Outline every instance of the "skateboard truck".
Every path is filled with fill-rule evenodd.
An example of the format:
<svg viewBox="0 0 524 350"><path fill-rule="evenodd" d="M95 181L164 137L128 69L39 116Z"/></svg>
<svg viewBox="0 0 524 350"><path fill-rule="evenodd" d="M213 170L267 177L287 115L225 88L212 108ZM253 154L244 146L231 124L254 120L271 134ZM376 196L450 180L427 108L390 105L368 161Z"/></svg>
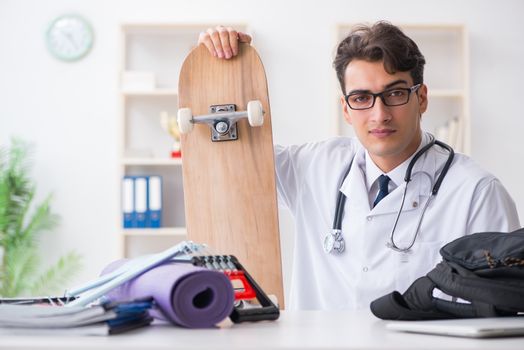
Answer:
<svg viewBox="0 0 524 350"><path fill-rule="evenodd" d="M261 102L257 100L247 102L247 111L236 111L236 107L234 104L214 105L210 106L210 114L205 115L193 116L190 108L182 108L178 110L177 120L181 133L188 133L192 131L194 124L207 124L211 130L211 141L225 141L238 139L237 126L236 128L237 121L244 118L248 119L250 126L254 127L262 125L264 120L264 113Z"/></svg>

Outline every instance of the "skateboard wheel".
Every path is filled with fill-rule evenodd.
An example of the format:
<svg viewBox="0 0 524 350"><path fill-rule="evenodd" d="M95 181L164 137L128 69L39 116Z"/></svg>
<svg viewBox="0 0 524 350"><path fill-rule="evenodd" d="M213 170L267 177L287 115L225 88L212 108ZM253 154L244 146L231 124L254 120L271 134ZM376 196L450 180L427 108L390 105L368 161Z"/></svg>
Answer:
<svg viewBox="0 0 524 350"><path fill-rule="evenodd" d="M261 102L257 100L253 100L255 101L249 101L247 107L247 112L249 124L253 127L259 126L263 125L264 119L263 113L264 114Z"/></svg>
<svg viewBox="0 0 524 350"><path fill-rule="evenodd" d="M192 122L192 113L190 108L182 108L178 110L177 117L177 122L181 133L188 133L192 131L194 125Z"/></svg>

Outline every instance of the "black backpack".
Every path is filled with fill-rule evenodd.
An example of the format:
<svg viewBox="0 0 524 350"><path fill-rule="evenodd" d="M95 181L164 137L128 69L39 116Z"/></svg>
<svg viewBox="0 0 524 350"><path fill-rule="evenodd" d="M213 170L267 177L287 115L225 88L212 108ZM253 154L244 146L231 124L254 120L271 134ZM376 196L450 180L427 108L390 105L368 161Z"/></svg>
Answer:
<svg viewBox="0 0 524 350"><path fill-rule="evenodd" d="M381 319L394 320L418 320L485 317L512 316L524 311L524 228L509 233L489 232L476 233L459 238L443 246L440 251L443 260L425 276L414 281L403 295L396 291L373 301L370 306L374 315ZM432 293L435 288L454 298L450 301L433 297ZM455 298L462 299L467 302L455 302Z"/></svg>

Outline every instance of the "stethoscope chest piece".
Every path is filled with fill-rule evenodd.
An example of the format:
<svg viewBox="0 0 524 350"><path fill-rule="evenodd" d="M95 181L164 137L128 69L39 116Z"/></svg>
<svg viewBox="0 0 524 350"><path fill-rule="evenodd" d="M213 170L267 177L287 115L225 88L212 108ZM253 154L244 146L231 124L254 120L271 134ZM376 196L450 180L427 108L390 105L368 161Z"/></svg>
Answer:
<svg viewBox="0 0 524 350"><path fill-rule="evenodd" d="M325 236L325 237L323 246L326 253L332 253L340 254L344 252L345 248L345 243L343 238L341 234L341 230L336 230L336 229L329 233Z"/></svg>

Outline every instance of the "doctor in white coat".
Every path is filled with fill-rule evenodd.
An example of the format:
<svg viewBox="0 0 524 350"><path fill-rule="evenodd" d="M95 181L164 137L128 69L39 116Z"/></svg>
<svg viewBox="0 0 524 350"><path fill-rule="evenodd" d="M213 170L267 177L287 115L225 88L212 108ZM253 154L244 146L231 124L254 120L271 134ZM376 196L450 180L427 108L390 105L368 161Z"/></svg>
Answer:
<svg viewBox="0 0 524 350"><path fill-rule="evenodd" d="M410 162L421 149L433 141L433 136L421 130L420 121L428 106L427 87L423 81L424 58L416 44L396 27L386 22L378 22L372 26L357 27L339 44L334 64L342 91L341 104L346 121L354 127L357 138L342 137L296 146L275 146L277 185L280 204L288 208L294 216L296 229L292 283L288 305L292 309L314 309L333 310L367 308L371 301L394 290L402 292L417 278L424 275L440 261L439 250L446 243L461 236L482 231L511 231L520 227L515 204L500 182L465 155L455 154L437 194L430 198L432 189L445 168L450 152L438 145L433 145L414 162L410 182L404 180ZM227 59L236 55L239 41L250 43L251 37L220 26L201 34L199 40L217 57ZM341 207L339 233L333 234L333 228L339 194L345 201Z"/></svg>

